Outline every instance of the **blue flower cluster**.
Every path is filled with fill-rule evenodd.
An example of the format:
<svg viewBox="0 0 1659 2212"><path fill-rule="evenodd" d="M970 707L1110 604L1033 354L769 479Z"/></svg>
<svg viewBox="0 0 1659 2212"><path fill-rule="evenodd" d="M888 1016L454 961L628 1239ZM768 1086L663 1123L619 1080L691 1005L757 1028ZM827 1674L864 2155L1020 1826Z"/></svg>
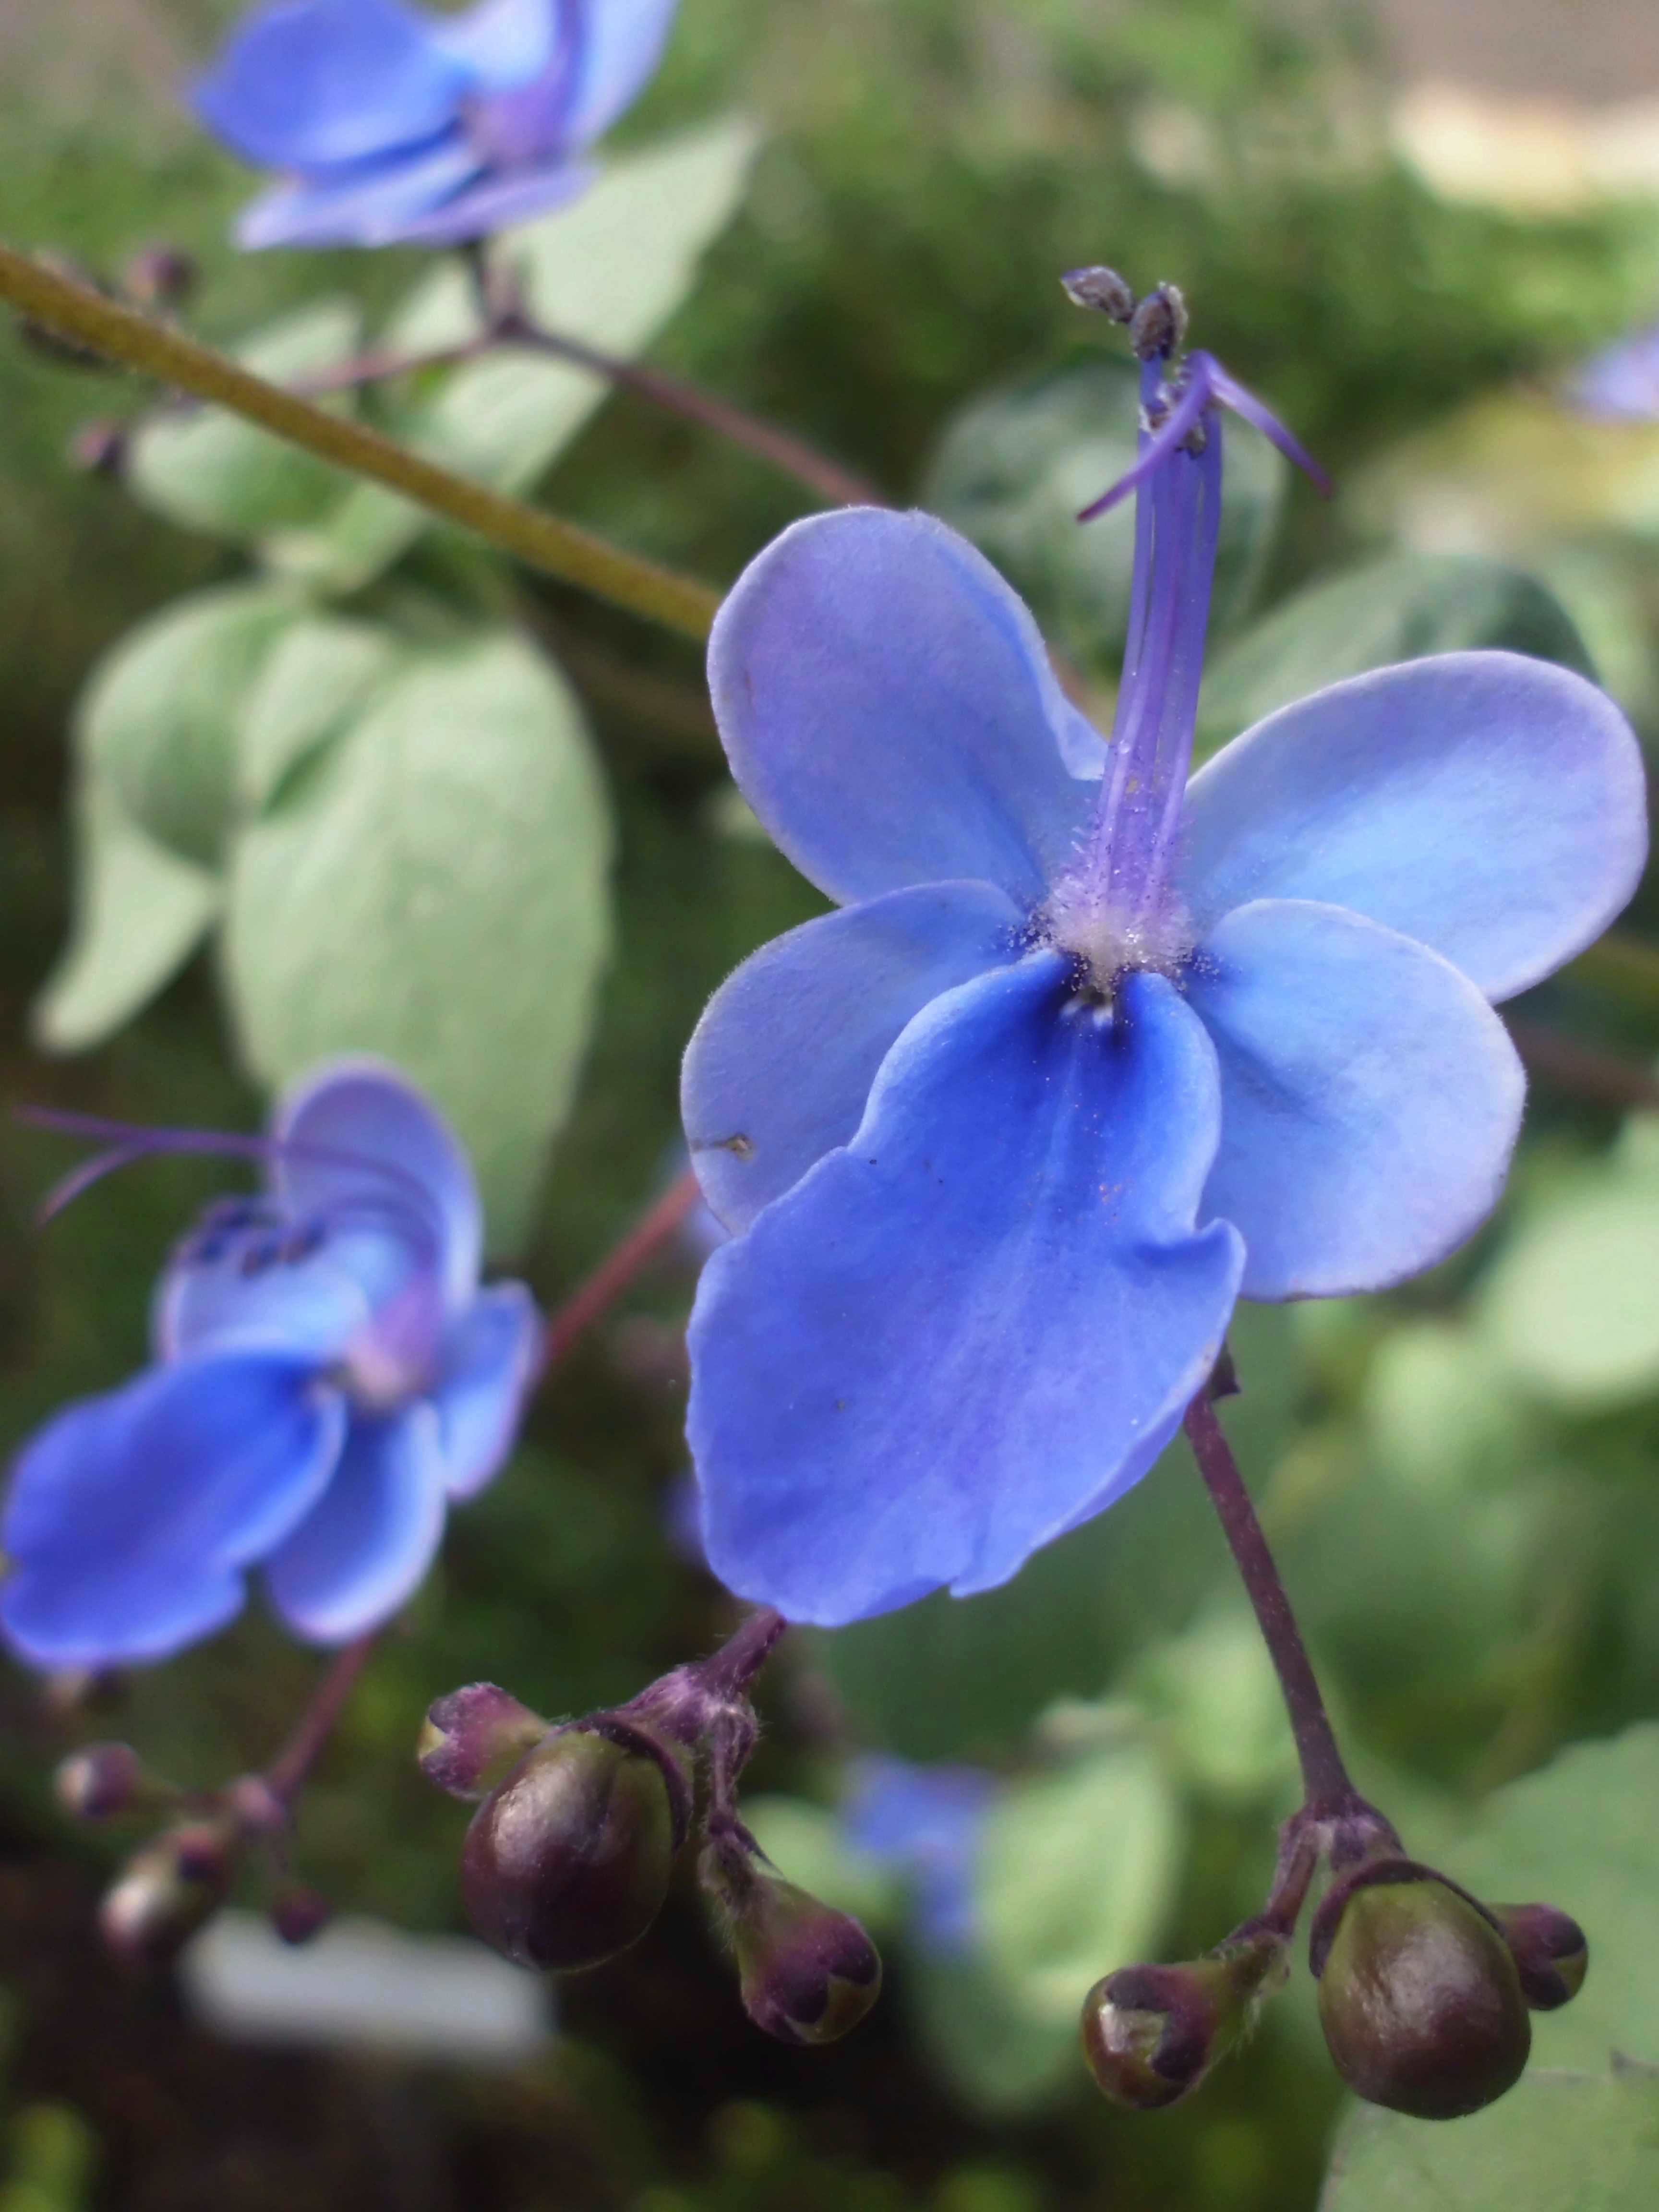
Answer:
<svg viewBox="0 0 1659 2212"><path fill-rule="evenodd" d="M196 112L216 134L251 163L283 173L281 179L242 213L237 235L244 247L459 244L545 212L576 196L593 177L587 150L635 98L658 65L678 0L485 0L462 16L436 17L393 0L277 0L252 12L194 92Z"/></svg>
<svg viewBox="0 0 1659 2212"><path fill-rule="evenodd" d="M258 1566L276 1613L307 1641L342 1643L379 1624L405 1602L431 1567L451 1502L474 1495L508 1454L539 1358L540 1319L527 1290L512 1282L479 1288L483 1219L471 1170L458 1141L424 1097L387 1066L353 1060L324 1068L281 1101L266 1144L267 1188L259 1199L219 1201L175 1252L159 1285L154 1311L155 1364L130 1383L58 1413L21 1448L1 1525L0 1630L21 1656L40 1667L94 1667L161 1658L222 1626L243 1607L247 1571ZM137 1139L109 1156L115 1164L144 1148Z"/></svg>
<svg viewBox="0 0 1659 2212"><path fill-rule="evenodd" d="M1268 717L1188 779L1219 513L1223 404L1263 413L1207 356L1146 363L1132 623L1109 744L1062 691L1028 610L973 547L927 515L851 509L799 522L757 558L723 605L710 648L711 690L734 777L778 846L838 908L755 953L713 999L684 1065L684 1125L706 1196L734 1237L707 1262L693 1318L690 1426L710 1565L738 1595L830 1626L899 1607L942 1585L965 1595L1006 1582L1031 1553L1121 1498L1161 1453L1219 1353L1234 1304L1381 1290L1442 1260L1482 1222L1501 1191L1522 1109L1523 1073L1494 1004L1534 984L1592 940L1632 896L1646 854L1644 779L1635 738L1611 701L1576 673L1502 652L1464 652L1382 669L1335 685Z"/></svg>

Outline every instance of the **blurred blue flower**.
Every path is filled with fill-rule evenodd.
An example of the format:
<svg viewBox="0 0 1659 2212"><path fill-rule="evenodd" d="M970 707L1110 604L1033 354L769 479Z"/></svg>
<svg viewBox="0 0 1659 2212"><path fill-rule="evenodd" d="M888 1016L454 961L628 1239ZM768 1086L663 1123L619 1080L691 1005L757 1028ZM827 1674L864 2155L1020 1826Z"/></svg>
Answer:
<svg viewBox="0 0 1659 2212"><path fill-rule="evenodd" d="M1595 356L1581 368L1569 386L1569 399L1583 413L1608 420L1659 421L1659 325L1635 331Z"/></svg>
<svg viewBox="0 0 1659 2212"><path fill-rule="evenodd" d="M593 178L586 150L636 97L658 65L678 0L485 0L462 16L434 16L396 0L274 0L251 13L194 93L195 109L209 128L251 163L283 172L282 179L243 211L236 235L244 247L460 244L534 216L577 195Z"/></svg>
<svg viewBox="0 0 1659 2212"><path fill-rule="evenodd" d="M939 1957L960 1956L972 1947L976 1926L975 1882L983 1827L996 1792L993 1776L969 1766L920 1766L895 1758L872 1755L856 1760L842 1816L842 1834L852 1849L902 1875L909 1889L915 1931L923 1945Z"/></svg>
<svg viewBox="0 0 1659 2212"><path fill-rule="evenodd" d="M280 1102L268 1139L250 1144L267 1163L264 1195L217 1202L175 1250L158 1286L153 1311L155 1364L122 1388L64 1409L27 1441L17 1456L1 1527L0 1628L21 1656L39 1666L88 1667L158 1659L225 1626L243 1607L246 1571L258 1565L275 1609L301 1638L325 1644L347 1641L387 1618L410 1596L433 1563L450 1501L472 1496L497 1472L511 1448L539 1353L539 1316L526 1289L514 1282L479 1288L483 1220L474 1179L461 1146L425 1097L388 1066L353 1060L323 1068ZM131 1133L89 1172L153 1150L195 1148L185 1133Z"/></svg>
<svg viewBox="0 0 1659 2212"><path fill-rule="evenodd" d="M1237 1295L1271 1301L1382 1288L1437 1262L1471 1234L1498 1197L1520 1120L1524 1078L1493 1002L1527 988L1592 940L1631 896L1645 855L1644 775L1635 738L1613 704L1576 673L1501 652L1461 653L1368 672L1285 708L1243 734L1188 782L1219 509L1222 402L1263 414L1207 356L1146 366L1144 452L1124 487L1139 492L1131 631L1109 748L1063 695L1027 609L975 549L929 516L849 509L797 523L753 562L722 606L710 649L712 692L736 781L785 854L841 908L763 947L715 994L685 1056L684 1124L707 1198L735 1236L706 1263L691 1326L690 1434L711 1566L737 1594L830 1626L901 1606L943 1584L966 1595L1006 1581L1032 1552L1111 1504L1152 1465L1216 1358Z"/></svg>

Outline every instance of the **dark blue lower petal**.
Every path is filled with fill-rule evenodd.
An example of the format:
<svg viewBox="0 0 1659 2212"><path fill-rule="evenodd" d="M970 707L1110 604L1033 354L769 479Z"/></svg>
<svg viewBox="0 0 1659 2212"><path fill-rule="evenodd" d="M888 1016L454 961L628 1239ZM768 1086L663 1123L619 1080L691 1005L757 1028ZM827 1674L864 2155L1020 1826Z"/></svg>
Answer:
<svg viewBox="0 0 1659 2212"><path fill-rule="evenodd" d="M912 1022L882 1067L860 1130L707 1264L693 1321L690 1434L703 1490L709 1563L736 1593L832 1626L888 1609L945 1583L962 1595L1005 1582L1035 1549L1125 1491L1152 1463L1218 1352L1243 1267L1242 1245L1226 1224L1194 1234L1195 1212L1218 1138L1218 1086L1214 1055L1196 1018L1162 977L1129 977L1113 1018L1071 996L1066 963L1046 953L946 994Z"/></svg>
<svg viewBox="0 0 1659 2212"><path fill-rule="evenodd" d="M98 1666L161 1658L219 1627L241 1607L244 1569L280 1543L325 1491L341 1449L347 1419L340 1394L319 1383L312 1363L279 1355L246 1352L200 1358L149 1371L121 1389L67 1408L27 1441L17 1459L0 1533L8 1571L0 1587L0 1627L24 1657L42 1667Z"/></svg>
<svg viewBox="0 0 1659 2212"><path fill-rule="evenodd" d="M354 1419L334 1479L316 1507L267 1563L267 1581L272 1601L290 1627L308 1640L325 1644L343 1643L379 1625L406 1602L425 1577L441 1540L446 1510L444 1468L436 1413L429 1404L417 1403L404 1413L380 1419Z"/></svg>

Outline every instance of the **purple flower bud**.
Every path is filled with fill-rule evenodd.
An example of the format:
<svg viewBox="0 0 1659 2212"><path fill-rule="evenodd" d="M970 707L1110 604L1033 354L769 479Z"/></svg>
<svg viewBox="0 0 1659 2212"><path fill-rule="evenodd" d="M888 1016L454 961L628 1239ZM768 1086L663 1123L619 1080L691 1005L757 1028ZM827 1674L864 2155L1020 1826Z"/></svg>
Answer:
<svg viewBox="0 0 1659 2212"><path fill-rule="evenodd" d="M1064 274L1060 280L1063 289L1074 304L1084 308L1103 313L1115 323L1130 324L1137 308L1134 291L1116 270L1101 264L1075 269Z"/></svg>
<svg viewBox="0 0 1659 2212"><path fill-rule="evenodd" d="M296 1948L310 1942L325 1926L333 1915L331 1901L317 1889L296 1882L284 1881L270 1903L270 1920L275 1932L283 1942Z"/></svg>
<svg viewBox="0 0 1659 2212"><path fill-rule="evenodd" d="M426 1778L458 1798L475 1802L485 1796L550 1730L553 1725L495 1685L477 1683L458 1689L436 1700L428 1711L417 1747L417 1761Z"/></svg>
<svg viewBox="0 0 1659 2212"><path fill-rule="evenodd" d="M129 1745L111 1742L90 1746L66 1758L55 1771L53 1788L60 1806L73 1818L97 1820L111 1818L131 1808L143 1794L146 1778L138 1753Z"/></svg>
<svg viewBox="0 0 1659 2212"><path fill-rule="evenodd" d="M196 289L200 272L193 257L176 247L154 243L138 250L126 262L121 274L120 289L137 307L151 311L182 306Z"/></svg>
<svg viewBox="0 0 1659 2212"><path fill-rule="evenodd" d="M1582 1988L1588 1967L1588 1943L1583 1929L1571 1917L1549 1905L1535 1903L1520 1905L1495 1905L1487 1908L1502 1931L1515 1959L1523 1993L1530 2008L1543 2011L1555 2010L1568 2002Z"/></svg>
<svg viewBox="0 0 1659 2212"><path fill-rule="evenodd" d="M125 465L127 449L127 432L125 424L100 418L85 423L76 429L69 442L68 457L71 465L87 475L113 478L119 477Z"/></svg>
<svg viewBox="0 0 1659 2212"><path fill-rule="evenodd" d="M882 1978L881 1957L861 1923L788 1881L769 1865L746 1835L728 1832L709 1838L700 1869L701 1880L735 1951L743 2007L756 2025L781 2042L814 2047L837 2040L861 2021L878 1997Z"/></svg>
<svg viewBox="0 0 1659 2212"><path fill-rule="evenodd" d="M1175 285L1163 283L1145 296L1134 308L1129 321L1130 342L1136 356L1144 362L1168 358L1182 347L1188 325L1188 314L1182 294Z"/></svg>
<svg viewBox="0 0 1659 2212"><path fill-rule="evenodd" d="M478 1935L518 1964L564 1972L596 1965L629 1947L647 1930L665 1902L673 1860L685 1835L690 1791L678 1753L651 1732L611 1715L598 1715L546 1734L489 1795L473 1818L463 1849L460 1879L467 1910Z"/></svg>
<svg viewBox="0 0 1659 2212"><path fill-rule="evenodd" d="M1175 1965L1140 1965L1118 1970L1097 1983L1084 2002L1081 2027L1085 2056L1099 2087L1113 2101L1133 2110L1151 2111L1172 2105L1195 2089L1218 2060L1237 2044L1264 1998L1284 1979L1285 1945L1279 1937L1266 1935L1221 1948L1199 1960Z"/></svg>
<svg viewBox="0 0 1659 2212"><path fill-rule="evenodd" d="M1349 2086L1368 2100L1424 2119L1450 2118L1475 2112L1504 2094L1521 2075L1530 2049L1530 2022L1516 1962L1501 1930L1484 1908L1429 1868L1396 1858L1372 1862L1339 1883L1326 1898L1314 1923L1310 1961L1318 1978L1320 2015L1333 2059Z"/></svg>
<svg viewBox="0 0 1659 2212"><path fill-rule="evenodd" d="M184 1823L152 1840L131 1858L100 1905L99 1923L106 1943L118 1957L133 1966L155 1967L167 1964L222 1904L235 1873L240 1842L234 1824L222 1820Z"/></svg>

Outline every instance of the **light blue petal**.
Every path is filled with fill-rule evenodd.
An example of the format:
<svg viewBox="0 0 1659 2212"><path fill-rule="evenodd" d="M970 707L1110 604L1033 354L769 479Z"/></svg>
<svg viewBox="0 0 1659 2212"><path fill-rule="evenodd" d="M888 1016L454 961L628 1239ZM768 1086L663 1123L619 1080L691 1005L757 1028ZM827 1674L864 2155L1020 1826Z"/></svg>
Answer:
<svg viewBox="0 0 1659 2212"><path fill-rule="evenodd" d="M906 1874L912 1886L915 1932L937 1955L955 1956L969 1949L976 1934L975 1878L985 1822L996 1796L994 1777L971 1766L919 1766L886 1756L866 1756L856 1760L842 1816L842 1831L852 1849Z"/></svg>
<svg viewBox="0 0 1659 2212"><path fill-rule="evenodd" d="M710 640L709 680L720 732L738 782L777 844L801 872L840 904L917 884L971 878L993 883L1030 907L1070 859L1096 787L1069 775L1060 746L1076 719L1057 684L1029 611L981 555L957 534L927 514L846 508L799 521L756 557L723 603Z"/></svg>
<svg viewBox="0 0 1659 2212"><path fill-rule="evenodd" d="M554 58L562 11L559 0L484 0L461 17L432 21L427 34L434 46L456 61L478 88L489 93L520 87L547 68Z"/></svg>
<svg viewBox="0 0 1659 2212"><path fill-rule="evenodd" d="M1465 1241L1499 1197L1522 1113L1524 1076L1504 1025L1461 970L1418 943L1337 907L1272 900L1234 910L1206 940L1190 981L1190 1001L1209 1030L1222 1067L1222 1140L1205 1195L1205 1212L1235 1223L1247 1243L1243 1295L1268 1300L1379 1290L1431 1267Z"/></svg>
<svg viewBox="0 0 1659 2212"><path fill-rule="evenodd" d="M734 1591L805 1621L836 1626L902 1605L944 1583L963 1595L1005 1582L1037 1547L1128 1489L1165 1444L1218 1352L1243 1264L1242 1246L1224 1223L1194 1234L1195 1211L1218 1141L1219 1082L1203 1027L1163 977L1128 977L1115 1021L1071 997L1067 963L1042 953L937 999L911 1024L883 1065L860 1130L706 1264L693 1318L690 1436L704 1496L710 1565Z"/></svg>
<svg viewBox="0 0 1659 2212"><path fill-rule="evenodd" d="M402 242L440 248L492 234L546 213L580 196L594 180L598 171L585 162L556 161L527 173L497 177L485 176L432 210L410 221L398 232Z"/></svg>
<svg viewBox="0 0 1659 2212"><path fill-rule="evenodd" d="M429 140L453 122L468 82L465 71L428 33L421 19L394 0L279 0L252 12L233 33L214 68L194 87L194 106L207 126L247 160L259 165L301 171L356 161Z"/></svg>
<svg viewBox="0 0 1659 2212"><path fill-rule="evenodd" d="M38 1666L92 1667L161 1658L221 1626L241 1608L242 1570L278 1545L324 1492L339 1455L347 1423L343 1398L319 1383L309 1362L247 1353L204 1358L149 1371L119 1390L70 1407L35 1433L17 1456L0 1534L9 1571L0 1586L0 1626L22 1656Z"/></svg>
<svg viewBox="0 0 1659 2212"><path fill-rule="evenodd" d="M1200 936L1229 909L1256 899L1301 898L1345 906L1430 945L1462 969L1494 1001L1522 991L1592 942L1630 899L1646 855L1645 787L1639 748L1624 717L1602 692L1571 671L1507 653L1471 651L1375 671L1325 690L1269 717L1226 748L1193 780L1187 808L1186 892Z"/></svg>
<svg viewBox="0 0 1659 2212"><path fill-rule="evenodd" d="M683 1071L682 1107L693 1164L708 1200L727 1227L740 1231L829 1150L846 1143L856 1130L881 1061L905 1025L939 994L1018 957L1022 915L1004 894L987 884L949 884L904 890L810 921L763 947L736 970L711 1000L688 1047Z"/></svg>
<svg viewBox="0 0 1659 2212"><path fill-rule="evenodd" d="M659 67L678 7L678 0L587 0L581 11L574 82L566 119L567 143L580 148L596 140L633 102Z"/></svg>
<svg viewBox="0 0 1659 2212"><path fill-rule="evenodd" d="M158 1358L170 1361L208 1350L264 1348L310 1358L319 1366L339 1358L370 1322L373 1305L362 1280L337 1263L325 1245L313 1251L295 1242L289 1231L256 1225L218 1232L210 1226L181 1243L160 1279L153 1305L153 1334Z"/></svg>
<svg viewBox="0 0 1659 2212"><path fill-rule="evenodd" d="M479 173L480 161L458 133L416 152L278 185L245 207L236 224L236 241L247 251L284 246L382 246L410 240L434 208L442 205Z"/></svg>
<svg viewBox="0 0 1659 2212"><path fill-rule="evenodd" d="M272 1602L291 1629L309 1641L329 1644L347 1641L380 1624L400 1608L422 1582L441 1544L445 1519L444 1463L435 1411L422 1402L389 1419L354 1419L334 1477L316 1507L266 1563L266 1580Z"/></svg>
<svg viewBox="0 0 1659 2212"><path fill-rule="evenodd" d="M453 1499L470 1498L491 1480L511 1451L541 1356L544 1321L527 1288L509 1281L483 1290L468 1311L453 1326L445 1346L443 1374L433 1397L439 1419L447 1494Z"/></svg>
<svg viewBox="0 0 1659 2212"><path fill-rule="evenodd" d="M366 1057L327 1062L283 1095L273 1118L272 1136L283 1148L272 1171L273 1189L299 1219L343 1219L405 1237L439 1274L453 1311L464 1311L476 1290L482 1254L483 1222L477 1186L465 1152L442 1116L424 1094L390 1064Z"/></svg>

